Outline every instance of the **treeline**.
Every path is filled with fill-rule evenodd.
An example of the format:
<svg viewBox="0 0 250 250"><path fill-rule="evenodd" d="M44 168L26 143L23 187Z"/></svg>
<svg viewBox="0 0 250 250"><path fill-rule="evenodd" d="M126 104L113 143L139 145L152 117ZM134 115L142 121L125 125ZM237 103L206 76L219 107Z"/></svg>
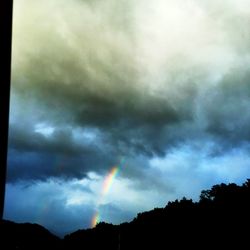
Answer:
<svg viewBox="0 0 250 250"><path fill-rule="evenodd" d="M106 249L115 250L120 249L124 250L135 249L152 249L156 250L161 249L215 249L219 248L224 249L228 248L241 249L246 246L249 246L250 238L249 224L250 220L250 181L249 179L241 186L234 184L222 184L213 186L210 190L205 190L201 192L200 198L199 202L194 202L190 199L185 198L168 203L165 208L156 208L151 211L138 214L136 218L130 223L124 223L118 226L111 225L103 222L98 224L95 229L80 230L65 237L65 249Z"/></svg>
<svg viewBox="0 0 250 250"><path fill-rule="evenodd" d="M35 230L23 230L22 237L17 237L18 232L11 230L10 224L7 234L2 221L1 229L1 249L50 249L53 245L53 249L74 250L95 250L106 249L111 250L150 249L154 250L167 249L242 249L249 248L250 236L249 224L250 220L250 180L248 179L243 185L239 186L235 184L222 184L213 186L210 190L205 190L201 192L200 198L199 202L194 202L190 199L184 198L170 202L163 208L156 208L150 211L138 214L132 222L119 225L114 225L102 222L92 229L80 230L66 236L61 240L51 235L45 230L35 228L40 232L36 237ZM9 242L9 248L2 247L3 242ZM17 238L20 242L14 242Z"/></svg>

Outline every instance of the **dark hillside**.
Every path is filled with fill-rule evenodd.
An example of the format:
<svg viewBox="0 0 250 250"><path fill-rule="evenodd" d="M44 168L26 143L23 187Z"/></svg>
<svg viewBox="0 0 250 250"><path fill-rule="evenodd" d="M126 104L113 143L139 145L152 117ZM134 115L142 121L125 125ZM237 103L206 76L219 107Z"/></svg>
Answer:
<svg viewBox="0 0 250 250"><path fill-rule="evenodd" d="M205 190L201 192L200 201L196 202L185 198L168 203L165 208L156 208L150 211L138 214L132 222L119 225L114 225L102 222L92 229L80 230L68 235L62 241L40 225L27 223L20 224L2 220L0 224L1 249L11 250L14 249L36 249L93 250L107 249L111 250L148 249L160 250L161 249L249 249L249 244L250 232L249 228L250 222L250 180L248 180L241 186L234 184L222 184L213 186L210 190Z"/></svg>

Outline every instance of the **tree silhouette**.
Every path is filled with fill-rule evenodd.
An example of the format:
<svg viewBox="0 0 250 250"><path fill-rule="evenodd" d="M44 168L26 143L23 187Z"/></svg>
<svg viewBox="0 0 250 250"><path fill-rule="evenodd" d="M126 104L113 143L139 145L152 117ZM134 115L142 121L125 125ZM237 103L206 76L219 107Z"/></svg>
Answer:
<svg viewBox="0 0 250 250"><path fill-rule="evenodd" d="M106 232L108 228L107 224L101 224L91 231L100 230L100 234L96 234L92 239L94 241L102 241L104 234L110 243L115 243L109 245L109 249L118 249L118 244L121 249L169 249L190 248L194 249L213 248L215 247L224 249L233 247L239 249L247 243L249 231L245 230L244 225L249 225L250 181L248 180L241 186L232 183L215 185L210 190L202 190L199 202L194 202L190 199L184 197L180 200L169 202L165 208L156 208L153 210L138 214L136 218L131 222L122 224L118 226L109 225L117 232L110 239ZM120 245L113 240L116 239L120 237ZM67 239L72 239L70 234ZM92 243L92 248L85 249L95 249ZM106 241L105 246L108 246Z"/></svg>
<svg viewBox="0 0 250 250"><path fill-rule="evenodd" d="M143 213L139 213L135 219L129 223L124 223L120 225L114 225L103 222L98 223L96 227L92 229L80 230L68 235L58 244L58 239L52 236L48 231L34 225L18 225L11 223L4 223L0 224L0 237L6 239L10 247L1 249L12 249L18 243L19 249L49 249L54 245L57 249L72 250L82 249L87 250L107 249L111 250L144 249L202 249L206 248L211 249L228 249L242 249L249 244L250 206L250 181L249 179L241 186L232 183L215 185L211 189L202 191L198 203L184 197L180 200L176 200L168 203L164 208L157 208Z"/></svg>

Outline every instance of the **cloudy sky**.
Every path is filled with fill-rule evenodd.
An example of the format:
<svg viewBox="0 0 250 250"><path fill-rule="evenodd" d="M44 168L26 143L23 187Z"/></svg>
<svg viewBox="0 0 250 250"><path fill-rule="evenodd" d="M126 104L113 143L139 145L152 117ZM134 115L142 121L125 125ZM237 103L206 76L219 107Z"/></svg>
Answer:
<svg viewBox="0 0 250 250"><path fill-rule="evenodd" d="M165 206L167 202L185 196L198 200L200 191L220 182L235 182L240 184L250 177L250 7L250 0L105 0L15 0L14 5L12 74L8 170L5 205L5 218L20 222L26 221L39 223L60 236L80 228L90 228L93 217L98 214L101 221L116 223L130 220L139 212ZM115 165L119 169L108 190L103 192L106 177Z"/></svg>

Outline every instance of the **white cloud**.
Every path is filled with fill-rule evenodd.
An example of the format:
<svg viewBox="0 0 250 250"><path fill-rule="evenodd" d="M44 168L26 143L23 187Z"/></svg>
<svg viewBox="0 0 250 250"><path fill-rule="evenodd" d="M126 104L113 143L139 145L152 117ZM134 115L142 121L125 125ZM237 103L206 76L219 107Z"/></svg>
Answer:
<svg viewBox="0 0 250 250"><path fill-rule="evenodd" d="M36 124L35 127L35 132L39 133L47 137L48 137L54 132L55 128L45 124L46 123L38 123L40 124Z"/></svg>

